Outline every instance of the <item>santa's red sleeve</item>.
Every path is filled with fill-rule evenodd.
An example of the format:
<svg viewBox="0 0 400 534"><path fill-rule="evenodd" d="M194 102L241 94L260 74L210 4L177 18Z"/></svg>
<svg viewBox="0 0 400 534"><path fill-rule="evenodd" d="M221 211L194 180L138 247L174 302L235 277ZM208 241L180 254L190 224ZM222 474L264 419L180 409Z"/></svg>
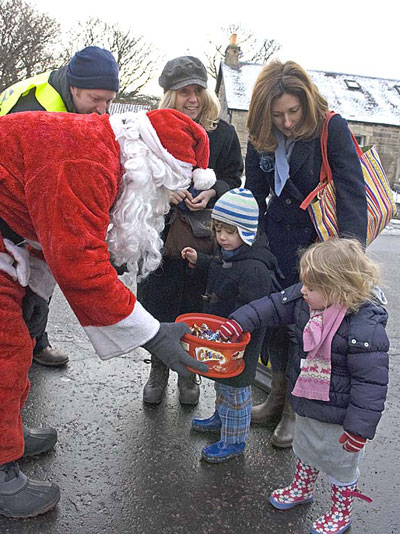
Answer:
<svg viewBox="0 0 400 534"><path fill-rule="evenodd" d="M40 245L46 263L101 358L108 358L128 352L152 339L159 329L159 324L136 300L135 296L119 279L111 264L107 245L105 241L109 222L109 212L116 198L121 177L120 150L107 116L54 113L33 113L25 112L2 117L0 123L0 214L9 227L18 235ZM36 289L51 292L52 277L40 266L41 256L35 254Z"/></svg>
<svg viewBox="0 0 400 534"><path fill-rule="evenodd" d="M109 223L109 212L116 198L121 177L120 150L107 116L37 112L11 114L0 119L0 214L9 227L18 235L41 247L45 261L100 357L105 359L128 352L152 339L159 329L159 323L136 300L135 296L119 279L111 264L107 245L105 240ZM36 288L46 290L54 282L40 266L41 256L36 254L34 270L38 273Z"/></svg>
<svg viewBox="0 0 400 534"><path fill-rule="evenodd" d="M38 173L32 186L28 183L25 192L32 220L46 261L54 277L100 357L104 359L119 355L130 351L154 337L160 325L136 300L135 296L119 279L111 264L108 248L105 240L109 221L109 211L114 201L117 188L110 169L97 161L83 158L79 160L75 159L50 162ZM49 181L58 185L55 189L49 186ZM37 195L38 188L42 190L43 194Z"/></svg>

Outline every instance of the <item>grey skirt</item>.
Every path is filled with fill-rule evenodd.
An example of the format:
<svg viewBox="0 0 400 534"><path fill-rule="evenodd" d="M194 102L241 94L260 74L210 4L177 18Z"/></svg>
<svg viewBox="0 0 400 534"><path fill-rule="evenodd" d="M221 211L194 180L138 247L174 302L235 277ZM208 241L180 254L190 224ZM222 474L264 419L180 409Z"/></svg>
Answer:
<svg viewBox="0 0 400 534"><path fill-rule="evenodd" d="M351 453L344 450L339 440L344 431L342 425L321 422L310 418L296 415L296 420L293 447L294 453L305 463L319 470L324 472L335 481L344 484L350 484L356 481L359 476L359 465L364 453L364 449L357 453Z"/></svg>

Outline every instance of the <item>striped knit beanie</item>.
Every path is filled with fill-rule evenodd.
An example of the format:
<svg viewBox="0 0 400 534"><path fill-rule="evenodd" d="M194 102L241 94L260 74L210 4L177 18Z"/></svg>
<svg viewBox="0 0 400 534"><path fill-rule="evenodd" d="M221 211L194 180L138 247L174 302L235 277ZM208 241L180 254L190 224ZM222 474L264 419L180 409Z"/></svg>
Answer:
<svg viewBox="0 0 400 534"><path fill-rule="evenodd" d="M257 202L250 190L243 188L237 188L229 191L222 195L215 204L212 213L212 218L233 226L237 226L240 237L247 245L251 246L255 239L257 231L259 211Z"/></svg>

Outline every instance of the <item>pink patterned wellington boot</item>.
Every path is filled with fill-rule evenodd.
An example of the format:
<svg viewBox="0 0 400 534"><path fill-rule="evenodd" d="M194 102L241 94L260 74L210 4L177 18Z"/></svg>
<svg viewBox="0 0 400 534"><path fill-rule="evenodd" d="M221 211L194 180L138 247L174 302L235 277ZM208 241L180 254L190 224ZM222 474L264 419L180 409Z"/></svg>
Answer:
<svg viewBox="0 0 400 534"><path fill-rule="evenodd" d="M355 497L360 498L369 502L373 502L370 498L357 491L357 482L356 484L345 486L338 486L332 483L332 505L330 511L326 513L321 517L314 521L311 530L311 534L342 534L351 526L352 520L351 511L352 513L353 502Z"/></svg>
<svg viewBox="0 0 400 534"><path fill-rule="evenodd" d="M271 495L269 499L270 503L276 508L280 510L284 510L289 509L297 505L302 504L311 503L314 499L314 491L315 483L317 479L319 471L308 465L303 463L299 458L296 465L296 470L294 480L291 485L284 488L275 490Z"/></svg>

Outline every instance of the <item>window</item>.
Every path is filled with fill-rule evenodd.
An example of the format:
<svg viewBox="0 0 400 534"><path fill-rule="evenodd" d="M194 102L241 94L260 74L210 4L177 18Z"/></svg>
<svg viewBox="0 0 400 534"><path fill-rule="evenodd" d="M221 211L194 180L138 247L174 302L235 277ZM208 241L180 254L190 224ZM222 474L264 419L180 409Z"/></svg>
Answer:
<svg viewBox="0 0 400 534"><path fill-rule="evenodd" d="M364 135L358 135L354 134L354 136L358 143L361 147L366 145L366 136Z"/></svg>
<svg viewBox="0 0 400 534"><path fill-rule="evenodd" d="M348 89L353 90L360 90L361 88L360 84L355 80L353 79L345 79L345 83L346 83Z"/></svg>

